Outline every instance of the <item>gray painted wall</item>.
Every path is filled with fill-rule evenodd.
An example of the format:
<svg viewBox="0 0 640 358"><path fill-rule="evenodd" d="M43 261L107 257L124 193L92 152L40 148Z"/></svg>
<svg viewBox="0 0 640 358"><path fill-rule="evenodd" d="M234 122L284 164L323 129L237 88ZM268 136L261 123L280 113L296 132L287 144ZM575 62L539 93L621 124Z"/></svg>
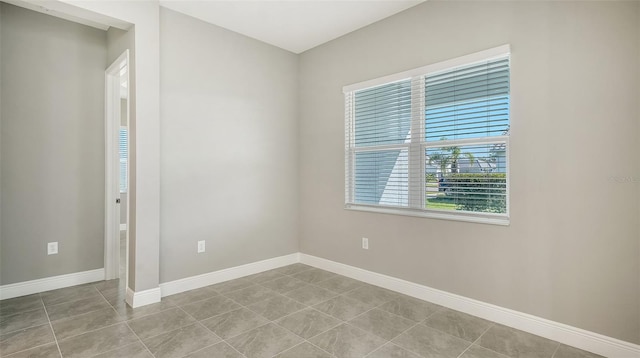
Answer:
<svg viewBox="0 0 640 358"><path fill-rule="evenodd" d="M160 17L161 71L161 197L160 283L287 254L298 252L297 226L297 58L294 54L161 7ZM196 254L197 240L206 240L207 253Z"/></svg>
<svg viewBox="0 0 640 358"><path fill-rule="evenodd" d="M640 2L428 2L301 54L300 61L300 242L302 252L404 279L640 344L640 232L637 223L639 215L640 140L638 102ZM343 86L508 43L512 45L511 180L511 225L507 227L351 211L344 210L344 117ZM361 237L369 237L370 250L360 248ZM618 181L610 177L635 179Z"/></svg>
<svg viewBox="0 0 640 358"><path fill-rule="evenodd" d="M103 267L104 229L104 72L106 66L106 32L6 4L1 2L1 100L3 104L0 115L1 125L1 187L2 197L0 281L2 285ZM47 256L47 242L59 242L59 254Z"/></svg>

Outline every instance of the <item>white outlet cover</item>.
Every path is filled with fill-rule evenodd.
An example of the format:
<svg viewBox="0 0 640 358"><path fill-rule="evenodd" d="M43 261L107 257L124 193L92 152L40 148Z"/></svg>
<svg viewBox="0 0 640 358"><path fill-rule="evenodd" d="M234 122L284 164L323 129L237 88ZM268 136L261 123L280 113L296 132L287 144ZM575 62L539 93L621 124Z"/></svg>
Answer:
<svg viewBox="0 0 640 358"><path fill-rule="evenodd" d="M58 242L51 242L47 244L47 254L49 255L58 254Z"/></svg>
<svg viewBox="0 0 640 358"><path fill-rule="evenodd" d="M198 241L197 250L198 253L202 253L205 252L206 248L205 240L200 240L202 241Z"/></svg>
<svg viewBox="0 0 640 358"><path fill-rule="evenodd" d="M362 238L362 247L363 249L367 249L368 251L369 247L369 242L368 238Z"/></svg>

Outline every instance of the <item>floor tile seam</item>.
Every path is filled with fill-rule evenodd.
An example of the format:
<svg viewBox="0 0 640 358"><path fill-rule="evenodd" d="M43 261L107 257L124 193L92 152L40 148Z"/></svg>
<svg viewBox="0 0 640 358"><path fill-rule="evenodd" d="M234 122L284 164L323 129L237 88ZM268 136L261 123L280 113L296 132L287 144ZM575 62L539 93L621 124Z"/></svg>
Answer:
<svg viewBox="0 0 640 358"><path fill-rule="evenodd" d="M61 339L58 341L64 342L70 339L76 338L79 336L90 333L93 333L102 329L110 328L111 327L121 324L126 323L126 321L120 321L115 323L104 326L94 329L90 330ZM55 336L55 331L54 334Z"/></svg>
<svg viewBox="0 0 640 358"><path fill-rule="evenodd" d="M49 327L51 331L52 336L53 334L54 341L58 350L58 352L60 355L60 357L63 357L57 337L53 328L51 320L49 316L48 311L43 301L43 305L46 317L49 324Z"/></svg>
<svg viewBox="0 0 640 358"><path fill-rule="evenodd" d="M188 316L186 317L193 319L193 321L188 322L185 324L181 325L178 327L170 329L170 330L159 333L152 336L146 337L146 339L149 339L154 338L163 334L184 328L194 324L198 324L209 331L211 331L205 326L201 324L201 321L191 315L179 306L176 306L173 308L178 309ZM219 337L215 332L210 332L212 333L217 337L221 339L223 337Z"/></svg>
<svg viewBox="0 0 640 358"><path fill-rule="evenodd" d="M89 311L79 313L75 314L67 315L60 318L55 319L51 322L57 322L63 320L77 317L83 315L96 312L101 310L105 310L109 308L114 308L110 305L107 306L89 310Z"/></svg>
<svg viewBox="0 0 640 358"><path fill-rule="evenodd" d="M347 290L342 292L337 292L327 288L318 285L318 283L322 283L323 282L327 280L324 280L316 283L309 283L309 284L314 286L331 292L336 294L337 296L346 294L359 288L363 287L366 283L361 281L355 280L357 281L361 283L361 284L356 287ZM332 279L333 278L329 278L328 280Z"/></svg>
<svg viewBox="0 0 640 358"><path fill-rule="evenodd" d="M450 308L438 305L440 307L437 309L422 320L420 323L426 325L425 322L437 314ZM427 301L423 301L426 302L436 305L434 303Z"/></svg>
<svg viewBox="0 0 640 358"><path fill-rule="evenodd" d="M418 352L415 351L409 348L396 343L392 341L388 341L391 343L398 346L399 347L409 352L414 354L419 357L424 357L423 355Z"/></svg>
<svg viewBox="0 0 640 358"><path fill-rule="evenodd" d="M398 334L392 338L387 340L390 342L397 338L406 332L412 329L420 324L420 322L418 322L413 325L402 331ZM376 334L370 333L378 337L380 336L375 335ZM387 338L379 337L385 339Z"/></svg>
<svg viewBox="0 0 640 358"><path fill-rule="evenodd" d="M126 316L123 316L119 313L118 313L117 308L113 307L120 316L124 318L123 322L129 322L135 320L136 320L160 313L165 312L172 309L178 308L178 306L173 305L158 311L131 318L126 318ZM127 305L125 306L131 307L128 303L124 303ZM137 308L141 308L145 306L141 306ZM130 308L134 310L136 309L134 308Z"/></svg>
<svg viewBox="0 0 640 358"><path fill-rule="evenodd" d="M555 356L561 345L561 343L559 342L557 342L558 344L556 348L550 358L555 358Z"/></svg>
<svg viewBox="0 0 640 358"><path fill-rule="evenodd" d="M297 274L317 268L309 265L304 264L302 264L307 266L310 268L306 268L302 270L295 272L291 274L287 274L281 273L286 276L290 276L292 277ZM290 266L292 265L286 265L281 267L281 268L283 267Z"/></svg>
<svg viewBox="0 0 640 358"><path fill-rule="evenodd" d="M381 304L371 308L355 316L350 319L345 321L346 322L350 322L361 316L366 314L375 309L379 309L382 306L392 301L385 301L385 302ZM352 299L360 303L366 304L366 303L356 299ZM350 297L343 296L346 297L344 298L350 299ZM387 313L394 314L390 312L389 312Z"/></svg>
<svg viewBox="0 0 640 358"><path fill-rule="evenodd" d="M227 342L222 339L220 341L198 349L182 356L179 358L184 358L189 356L190 355L195 354L199 352L207 349L219 344L224 343L230 346ZM235 351L239 353L242 357L246 357L243 355L232 347Z"/></svg>
<svg viewBox="0 0 640 358"><path fill-rule="evenodd" d="M247 278L251 281L259 285L260 285L263 283L270 282L279 279L287 277L287 275L281 274L280 275L282 276L273 278L265 279L267 280L263 279L258 280L257 279L253 279ZM257 275L264 272L268 272L266 271L261 272L253 275ZM247 277L249 277L248 276L244 276ZM265 281L263 281L260 280L263 280ZM252 275L248 275L250 276ZM261 281L260 282L257 281Z"/></svg>
<svg viewBox="0 0 640 358"><path fill-rule="evenodd" d="M443 307L441 305L441 307L437 309L437 310L430 314L425 318L423 320L419 321L419 324L427 327L436 329L426 324L426 322L440 312L445 310L449 308ZM493 323L494 322L488 321L491 323Z"/></svg>
<svg viewBox="0 0 640 358"><path fill-rule="evenodd" d="M216 333L212 331L205 326L199 321L195 321L197 322L192 322L192 323L169 331L147 338L148 339L152 339L159 336L163 334L165 334L178 330L183 329L192 325L198 325L206 331L212 334L217 338L220 340L217 342L207 346L194 351L188 353L182 356L181 358L183 358L198 351L208 348L212 346L220 343L224 341L224 339L216 334Z"/></svg>
<svg viewBox="0 0 640 358"><path fill-rule="evenodd" d="M244 357L246 356L240 352L231 344L227 341L229 340L246 333L260 328L265 326L271 324L284 329L288 331L305 340L305 339L292 332L286 328L279 325L276 321L288 316L298 313L308 308L312 308L311 306L303 304L277 292L275 293L284 297L292 300L305 306L301 309L276 319L272 320L254 311L250 308L236 301L231 298L226 297L241 306L240 307L245 309L257 315L262 318L264 318L267 322L251 329L244 331L232 336L225 338L220 337L221 339ZM226 312L199 320L196 322L200 323L205 320L225 314L232 312L239 309L234 309ZM210 331L215 334L213 331L204 325L203 326ZM258 301L257 303L262 301ZM277 353L279 354L283 352Z"/></svg>
<svg viewBox="0 0 640 358"><path fill-rule="evenodd" d="M230 298L220 294L222 296L232 301L241 307L240 308L236 308L208 317L202 319L198 319L181 308L183 307L178 307L198 322L201 322L209 319L215 317L229 313L243 308L265 319L268 322L251 329L243 332L228 338L227 339L236 337L237 336L266 325L270 323L274 323L274 321L267 318L254 311L248 307ZM210 331L215 334L216 333L206 327L206 326L202 325Z"/></svg>
<svg viewBox="0 0 640 358"><path fill-rule="evenodd" d="M352 280L358 282L358 286L343 292L338 293L340 294L344 294L346 293L362 287L366 285L370 285L376 287L382 288L382 287L370 284L366 282L346 276L328 271L326 272L330 272L335 275L333 276L328 278L317 282L315 283L309 283L311 284L321 288L323 288L333 292L335 292L335 291L325 288L321 286L318 286L318 284L329 280L334 279L337 277L348 278L346 279ZM327 270L322 270L325 271Z"/></svg>
<svg viewBox="0 0 640 358"><path fill-rule="evenodd" d="M393 300L386 302L374 308L374 309L377 308L385 312L400 318L418 323L416 325L420 324L425 325L426 320L427 320L433 316L437 313L444 309L444 307L439 308L425 318L419 321L416 321L393 312L388 311L382 308L382 306L386 305L387 303L395 301L396 300ZM425 302L431 303L432 302L424 301ZM357 316L352 319L354 319L359 316ZM366 311L362 314L367 313Z"/></svg>
<svg viewBox="0 0 640 358"><path fill-rule="evenodd" d="M271 358L277 357L280 354L282 354L286 352L291 350L299 345L305 343L303 342L292 346L271 356Z"/></svg>
<svg viewBox="0 0 640 358"><path fill-rule="evenodd" d="M303 342L297 344L291 347L273 355L271 358L274 358L281 354L285 353L288 351L292 350L292 349L305 343L307 343L311 345L316 348L317 348L323 352L327 353L330 357L334 357L333 356L331 353L312 343L307 339L304 339L303 337Z"/></svg>
<svg viewBox="0 0 640 358"><path fill-rule="evenodd" d="M79 301L91 299L91 298L98 299L104 299L104 295L103 297L98 291L98 296L93 296L80 298L58 303L51 305L46 305L45 303L45 307L48 307L49 309L54 308L58 306L65 305L69 305L75 303Z"/></svg>
<svg viewBox="0 0 640 358"><path fill-rule="evenodd" d="M47 322L44 322L30 326L14 330L2 333L0 335L5 335L13 333L20 331L29 329L37 327L44 325L46 325L49 321L48 316L47 318Z"/></svg>
<svg viewBox="0 0 640 358"><path fill-rule="evenodd" d="M560 342L550 339L544 337L538 336L532 333L521 331L529 335L530 335L550 341L557 345L553 353L549 358L553 358L562 344ZM489 327L482 334L476 341L478 341L492 328L500 324L494 321L486 320L487 321L491 323ZM496 351L484 346L477 344L478 346L496 353L506 357L507 355ZM502 326L511 330L520 331L516 329L508 326ZM473 343L476 344L476 342Z"/></svg>
<svg viewBox="0 0 640 358"><path fill-rule="evenodd" d="M458 358L462 357L464 354L466 352L472 347L478 343L483 335L491 329L494 325L494 323L492 322L472 343L462 352L458 355Z"/></svg>
<svg viewBox="0 0 640 358"><path fill-rule="evenodd" d="M341 323L357 330L359 330L363 332L368 335L371 335L377 338L384 340L385 342L375 349L365 355L365 357L374 351L382 347L392 341L367 331L361 328L351 324L348 322Z"/></svg>
<svg viewBox="0 0 640 358"><path fill-rule="evenodd" d="M328 354L330 355L328 356L334 357L334 355L321 347L309 341L309 339L306 339L305 341L315 347L319 349ZM324 333L326 333L325 331ZM315 335L314 337L316 337ZM313 338L312 336L311 338Z"/></svg>
<svg viewBox="0 0 640 358"><path fill-rule="evenodd" d="M99 290L98 289L99 294L103 297L112 308L116 309L114 305L109 302L106 298L106 296ZM127 304L126 301L125 299L125 304ZM126 289L125 290L126 292Z"/></svg>
<svg viewBox="0 0 640 358"><path fill-rule="evenodd" d="M83 300L89 299L94 297L83 297L85 298L74 299L76 300L71 300L59 303L52 305L49 306L50 309L64 304L69 304ZM111 305L102 293L96 289L97 294L98 294L97 298L100 298L110 306L112 306ZM89 311L87 312L80 313L82 314L91 312L93 311ZM46 303L44 306L45 306L46 309ZM68 316L71 317L73 316Z"/></svg>
<svg viewBox="0 0 640 358"><path fill-rule="evenodd" d="M101 292L97 288L95 283L87 283L89 284L84 284L66 287L61 289L69 288L90 287L94 289L101 297L104 297ZM81 297L83 298L74 299L70 299L63 302L58 303L49 305L49 307L51 307L56 306L61 304L65 304L85 299L92 298L90 297ZM39 293L41 300L44 306L46 307L47 305L44 301L43 294L44 294L52 291L47 291ZM96 281L99 282L104 282L102 281Z"/></svg>
<svg viewBox="0 0 640 358"><path fill-rule="evenodd" d="M229 342L228 343L228 339L233 338L237 336L239 335L236 335L236 336L230 337L227 339L223 339L223 342L230 346L231 348L239 354L242 356L240 357L244 357L246 358L247 356L241 352ZM258 328L263 326L265 325L261 325L261 326L255 328ZM242 333L245 333L249 331L246 331Z"/></svg>
<svg viewBox="0 0 640 358"><path fill-rule="evenodd" d="M303 287L296 288L292 290L282 293L281 294L295 301L304 304L306 304L286 295L289 293L306 288L307 288L306 286L314 286L317 288L320 288L328 291L336 295L329 298L318 303L317 304L328 301L329 300L337 297L341 295L342 294L335 293L334 291L328 290L313 284L307 283L304 284L307 285Z"/></svg>
<svg viewBox="0 0 640 358"><path fill-rule="evenodd" d="M401 336L401 335L414 328L421 324L419 321L418 323L403 332L399 335L388 341L388 343L391 343L409 352L414 354L419 357L424 357L423 355L418 352L411 349L402 345L398 344L393 341L394 340ZM468 346L470 347L472 344ZM446 332L441 332L444 333Z"/></svg>
<svg viewBox="0 0 640 358"><path fill-rule="evenodd" d="M294 300L297 303L299 303L305 306L305 307L301 309L291 313L285 315L274 320L269 320L275 324L277 320L278 321L301 312L307 309L311 309L329 317L337 319L341 322L341 320L325 313L314 308L313 306L307 305L298 301ZM290 298L288 298L292 300L294 299ZM264 317L267 319L269 318ZM254 313L258 314L255 312L254 312Z"/></svg>
<svg viewBox="0 0 640 358"><path fill-rule="evenodd" d="M11 317L23 314L31 313L37 311L38 311L44 308L44 306L42 307L19 312L9 315L2 316L0 317L0 321L5 320Z"/></svg>
<svg viewBox="0 0 640 358"><path fill-rule="evenodd" d="M96 312L101 310L112 309L120 316L115 308L107 302L108 306L108 307L97 308L92 310L76 314L74 314L53 320L53 321L50 322L57 322L68 319L75 318L79 316Z"/></svg>
<svg viewBox="0 0 640 358"><path fill-rule="evenodd" d="M156 357L155 356L150 350L137 333L133 330L129 324L129 321L125 321L124 323L127 327L133 334L146 350L152 357ZM122 348L123 347L119 347L115 349Z"/></svg>
<svg viewBox="0 0 640 358"><path fill-rule="evenodd" d="M427 328L437 331L446 335L469 343L472 345L477 341L492 327L494 323L490 321L489 322L491 323L487 329L475 340L473 342L444 331L438 328L432 327L422 323L418 324L421 325ZM485 347L484 347L482 348L487 348Z"/></svg>
<svg viewBox="0 0 640 358"><path fill-rule="evenodd" d="M225 338L220 337L230 345L232 345L226 341L232 339L241 335L257 329L265 326L271 324L275 323L271 321L266 321L268 322L259 325L255 327L241 332L232 336ZM216 333L207 327L203 325L206 328L210 331L214 333Z"/></svg>
<svg viewBox="0 0 640 358"><path fill-rule="evenodd" d="M238 289L232 289L234 290L224 292L216 291L219 295L226 297L227 297L226 295L230 294L235 293L242 290L255 286L259 286L263 287L260 284L252 282L249 286L242 287Z"/></svg>
<svg viewBox="0 0 640 358"><path fill-rule="evenodd" d="M223 295L216 292L215 291L215 295L213 296L201 299L199 299L192 301L187 302L189 303L180 304L170 303L169 301L165 301L170 304L171 304L176 307L181 307L201 302L220 296L227 297ZM188 291L183 291L186 292L190 292ZM166 297L170 297L172 296L168 296Z"/></svg>
<svg viewBox="0 0 640 358"><path fill-rule="evenodd" d="M369 357L376 352L380 350L384 347L388 345L393 344L390 340L383 344L365 355L363 358L367 358Z"/></svg>
<svg viewBox="0 0 640 358"><path fill-rule="evenodd" d="M283 316L276 319L272 320L266 317L255 311L248 306L236 301L231 298L226 297L231 300L237 304L253 313L254 313L267 320L271 323L275 323L275 321L285 317L299 312L311 306L307 305L285 295L274 291L278 295L290 300L305 306L301 309ZM274 298L275 297L269 298L249 304L252 305L269 300ZM224 314L235 310L231 310L220 314ZM208 317L209 318L216 317L214 316Z"/></svg>
<svg viewBox="0 0 640 358"><path fill-rule="evenodd" d="M226 298L231 300L236 303L243 306L244 307L245 305L238 301L230 297L225 294L219 294L222 296ZM284 296L284 295L278 292L267 287L262 286L258 284L255 285L260 286L276 294ZM248 305L250 305L270 299L271 298L266 298L253 302ZM231 292L229 293L237 292L240 290ZM251 287L253 286L248 286L250 287L246 287L245 289Z"/></svg>
<svg viewBox="0 0 640 358"><path fill-rule="evenodd" d="M307 338L303 337L280 324L275 321L271 321L277 326L287 330L304 340L309 340L314 338L333 329L338 327L346 322L332 316L328 315L325 313L317 310L312 307L307 307L313 309L320 313L329 317L337 320L339 322L338 323L323 331L312 336ZM296 312L291 314L292 315L301 312L302 310ZM278 319L279 320L280 320L288 316L284 316Z"/></svg>
<svg viewBox="0 0 640 358"><path fill-rule="evenodd" d="M25 349L19 351L13 352L6 356L8 358L12 356L17 354L22 353L29 350L38 348L46 346L52 344L56 343L54 342L49 342L35 346L29 347ZM60 353L59 349L58 352ZM1 356L4 357L6 357L5 356Z"/></svg>

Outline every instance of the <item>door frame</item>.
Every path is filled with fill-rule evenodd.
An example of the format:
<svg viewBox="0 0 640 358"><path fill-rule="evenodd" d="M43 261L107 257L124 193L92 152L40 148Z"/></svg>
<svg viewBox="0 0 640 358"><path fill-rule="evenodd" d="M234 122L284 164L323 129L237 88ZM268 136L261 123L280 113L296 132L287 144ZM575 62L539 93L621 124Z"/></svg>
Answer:
<svg viewBox="0 0 640 358"><path fill-rule="evenodd" d="M130 102L130 69L129 52L127 48L105 71L105 224L104 251L105 257L104 262L105 276L106 280L119 278L120 256L120 203L119 168L120 164L119 151L119 132L121 125L121 110L120 106L121 96L121 78L120 71L124 63L127 65L126 77L127 85L127 128L129 128ZM125 278L128 282L129 259L128 254L129 230L126 229L126 250ZM129 205L130 200L127 200L127 226L130 218ZM127 175L127 189L129 186L129 175ZM129 161L127 161L127 173L129 173ZM127 281L125 287L129 286Z"/></svg>

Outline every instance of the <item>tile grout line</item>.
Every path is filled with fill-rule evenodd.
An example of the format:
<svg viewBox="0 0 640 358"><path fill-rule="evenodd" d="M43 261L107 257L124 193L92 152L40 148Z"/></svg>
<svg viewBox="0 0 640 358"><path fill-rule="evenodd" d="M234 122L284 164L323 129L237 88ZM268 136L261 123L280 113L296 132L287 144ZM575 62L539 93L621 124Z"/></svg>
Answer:
<svg viewBox="0 0 640 358"><path fill-rule="evenodd" d="M555 358L555 356L561 345L562 344L558 342L558 345L551 356L551 358Z"/></svg>
<svg viewBox="0 0 640 358"><path fill-rule="evenodd" d="M336 319L340 322L338 324L311 337L307 338L302 337L277 323L275 319L269 322L272 323L279 327L283 328L297 336L301 338L313 346L318 348L323 351L331 355L329 352L313 344L309 340L344 324L355 328L361 330L367 334L371 334L377 337L378 336L370 332L364 330L360 328L348 323L352 320L373 310L381 307L386 304L395 300L395 298L384 302L365 311L357 315L346 321L340 319L327 314L323 312L318 310L311 305L305 304L292 298L287 296L283 293L275 292L281 295L293 300L306 306L306 308L296 311L281 317L276 320L279 320L298 313L308 308L316 311L320 313ZM359 300L350 298L345 295L348 293L354 291L367 285L386 290L378 286L368 284L364 282L352 279L347 277L349 279L356 281L359 283L357 286L342 292L338 292L322 287L317 284L333 279L337 277L346 277L335 273L332 277L327 278L314 283L310 282L300 281L304 282L309 285L335 293L336 295L323 301L318 303L319 304L336 298L341 296L347 299L350 299L356 302L367 304ZM420 324L423 321L420 321L402 331L401 333L394 337L395 338L400 335L414 327ZM387 341L376 349L371 352L366 355L369 355L391 342L391 340L387 340L385 338L379 337ZM282 352L277 353L274 357L299 345L300 344L291 347ZM406 319L406 318L391 312L388 313L401 318ZM442 309L441 307L426 318L428 318ZM290 278L298 279L292 275L288 275ZM247 306L240 305L250 310ZM287 292L295 291L295 289ZM299 272L293 275L301 273ZM224 296L228 298L230 297Z"/></svg>
<svg viewBox="0 0 640 358"><path fill-rule="evenodd" d="M281 274L284 276L271 279L266 281L262 283L254 281L249 279L253 284L253 285L223 293L216 291L219 295L232 301L239 305L241 309L245 309L257 315L266 319L267 323L258 326L233 336L225 339L221 337L223 342L230 346L233 349L244 357L247 357L240 352L232 345L226 340L232 338L239 336L248 332L267 325L272 324L276 326L284 329L298 337L299 337L303 340L302 342L275 354L274 357L305 342L307 342L312 345L329 354L330 353L308 341L307 339L296 334L285 327L283 327L275 321L293 315L309 308L310 308L324 314L326 314L314 308L310 305L303 303L294 299L263 285L263 283L269 282L286 277L294 278L306 284L315 286L320 287L311 283L305 282L292 276L294 275L312 269L313 267L309 269L303 270L295 273L292 275ZM276 320L272 320L252 310L247 306L235 300L227 295L256 285L267 289L275 293L280 296L284 297L298 303L302 304L305 307L301 309L278 318ZM206 329L214 334L216 334L200 322L208 319L231 312L236 310L232 310L200 320L199 320L191 315L187 312L183 310L186 314L192 317ZM329 329L318 334L319 335L344 323L344 321L337 319L341 322L339 324ZM338 294L326 300L327 301L336 297L340 296L342 294ZM269 298L255 302L251 304L253 304L264 301L269 300ZM196 302L191 302L188 304L200 302L202 301L198 301ZM294 289L286 292L290 292L297 289ZM176 306L181 309L181 306ZM331 277L327 279L334 278ZM328 315L326 316L333 317ZM207 348L206 347L200 350ZM321 282L326 280L322 280Z"/></svg>
<svg viewBox="0 0 640 358"><path fill-rule="evenodd" d="M110 307L118 316L123 318L123 320L115 323L90 330L62 339L62 341L63 341L77 337L86 334L95 332L100 330L103 329L109 328L130 321L120 315L115 308L110 305ZM92 311L78 315L72 316L65 318L65 319L79 316L85 314L86 314L98 311L96 310L97 311ZM122 347L118 347L111 350L109 351L115 350ZM155 312L157 313L164 312L164 309L163 311ZM52 327L52 331L54 332L54 336L55 336L55 332ZM149 315L147 315L140 317L140 318L148 316ZM47 313L47 318L49 319L48 315ZM172 307L170 308L174 308L176 307ZM50 320L49 321L51 324Z"/></svg>
<svg viewBox="0 0 640 358"><path fill-rule="evenodd" d="M11 358L11 357L25 352L29 350L43 347L55 343L53 342L49 342L42 344L24 349L19 351L13 352L6 356L6 357ZM42 324L43 326L46 324ZM5 357L4 355L1 357Z"/></svg>
<svg viewBox="0 0 640 358"><path fill-rule="evenodd" d="M39 294L42 302L43 308L44 309L51 332L54 338L55 343L61 358L63 357L59 344L56 334L54 330L45 304L41 294Z"/></svg>
<svg viewBox="0 0 640 358"><path fill-rule="evenodd" d="M482 333L478 338L473 341L465 350L458 355L458 358L462 357L464 354L465 353L478 342L479 342L483 335L491 329L495 324L496 323L491 323Z"/></svg>
<svg viewBox="0 0 640 358"><path fill-rule="evenodd" d="M371 356L371 355L385 347L385 346L393 344L391 340L390 340L386 342L379 347L378 347L365 355L363 358L366 358ZM409 351L409 352L413 353L410 351Z"/></svg>
<svg viewBox="0 0 640 358"><path fill-rule="evenodd" d="M218 316L219 315L217 315L203 319L204 320L199 320L187 312L180 306L175 306L190 317L194 318L196 320L194 324L198 324L199 325L207 331L211 333L215 336L221 339L220 340L220 341L208 346L189 353L182 357L185 357L196 352L200 351L213 346L222 342L223 342L229 346L235 351L239 353L242 357L246 357L245 355L240 352L234 347L230 344L222 337L217 334L211 330L206 326L202 324L202 321L206 320L210 318ZM224 313L221 313L220 315L235 311L236 310L232 310ZM227 297L220 294L219 295L224 297L227 298ZM245 307L241 305L242 309L243 308ZM180 327L182 328L186 327L185 325L184 327ZM196 302L200 302L202 301L198 301ZM260 327L263 325L259 326Z"/></svg>
<svg viewBox="0 0 640 358"><path fill-rule="evenodd" d="M369 356L382 348L389 344L397 345L393 341L395 339L412 329L420 325L424 325L424 322L439 312L445 309L442 305L441 307L435 310L430 314L423 319L424 320L419 321L413 325L404 330L400 333L389 340L384 344L365 355L365 358ZM421 355L405 347L398 345L397 346L411 353L421 356ZM382 310L396 316L406 319L409 319L402 316L398 315L394 313ZM396 300L392 300L387 302L392 302ZM423 302L428 302L427 300Z"/></svg>
<svg viewBox="0 0 640 358"><path fill-rule="evenodd" d="M103 308L99 308L93 309L89 311L71 315L63 318L57 319L55 321L71 318L95 312L106 308L104 306ZM58 303L50 306L51 308L53 307L78 301L93 298L91 297L84 297L86 298L82 298L75 300L71 300L64 302ZM111 305L101 293L94 285L93 287L97 292L100 298L101 298L106 302L109 307L113 307ZM44 303L44 299L43 301L43 305L47 314L47 318L48 318L50 322L51 320L46 309L46 305Z"/></svg>
<svg viewBox="0 0 640 358"><path fill-rule="evenodd" d="M392 341L410 330L424 323L428 319L437 313L444 309L443 308L439 308L429 315L422 320L418 322L404 330L400 333L389 340L384 344L365 355L365 358L368 357L375 352L379 350L388 344L392 344L396 345ZM415 354L420 355L405 347L399 346L401 348ZM387 312L393 315L406 319L406 318L395 314L391 312ZM394 300L388 301L393 302Z"/></svg>
<svg viewBox="0 0 640 358"><path fill-rule="evenodd" d="M124 322L127 327L134 335L146 350L152 357L156 357L155 356L146 345L138 335L130 326L128 321L126 321ZM119 348L121 348L120 346Z"/></svg>

